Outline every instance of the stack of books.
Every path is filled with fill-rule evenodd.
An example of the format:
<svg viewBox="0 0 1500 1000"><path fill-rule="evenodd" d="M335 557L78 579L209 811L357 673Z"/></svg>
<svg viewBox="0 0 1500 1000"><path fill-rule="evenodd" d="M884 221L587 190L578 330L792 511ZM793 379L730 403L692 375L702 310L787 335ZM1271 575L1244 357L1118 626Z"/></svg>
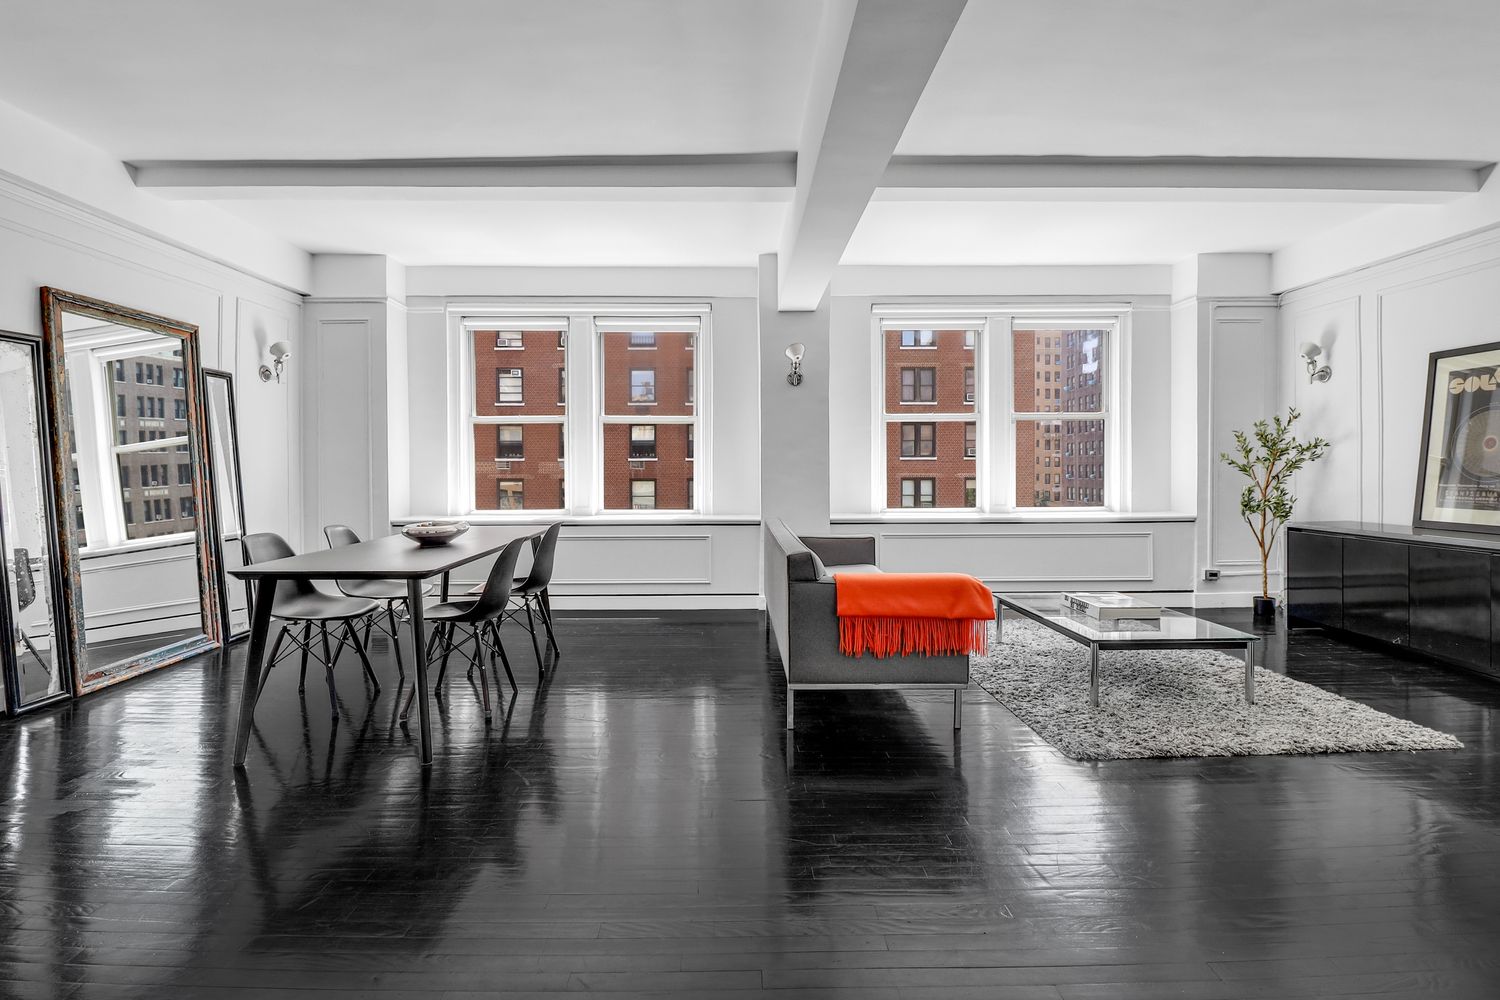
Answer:
<svg viewBox="0 0 1500 1000"><path fill-rule="evenodd" d="M1161 620L1161 607L1140 599L1117 593L1066 592L1061 595L1063 607L1070 612L1080 614L1103 621L1132 620Z"/></svg>

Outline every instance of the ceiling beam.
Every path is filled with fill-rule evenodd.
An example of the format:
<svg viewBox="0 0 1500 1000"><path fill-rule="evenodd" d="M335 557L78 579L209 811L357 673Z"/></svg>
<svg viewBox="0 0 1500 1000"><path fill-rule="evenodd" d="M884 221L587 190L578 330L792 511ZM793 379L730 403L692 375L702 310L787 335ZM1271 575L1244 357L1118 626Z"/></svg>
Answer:
<svg viewBox="0 0 1500 1000"><path fill-rule="evenodd" d="M261 161L136 161L125 164L137 187L168 197L204 199L264 196L267 191L290 197L376 189L469 192L500 190L572 189L576 190L693 189L787 197L798 183L797 153L787 151L757 154L540 158ZM958 199L977 192L1076 191L1143 193L1154 191L1280 191L1385 193L1396 196L1469 194L1480 190L1496 164L1477 161L1236 157L942 156L891 156L878 185L885 192L952 192Z"/></svg>
<svg viewBox="0 0 1500 1000"><path fill-rule="evenodd" d="M892 156L880 184L884 188L931 189L1159 189L1318 190L1322 191L1472 193L1480 190L1495 164L1475 161L1300 158L1271 158L1028 156L986 157L944 156Z"/></svg>
<svg viewBox="0 0 1500 1000"><path fill-rule="evenodd" d="M893 153L967 0L837 0L827 4L796 166L796 191L778 262L779 307L784 311L815 310L865 209L883 177Z"/></svg>
<svg viewBox="0 0 1500 1000"><path fill-rule="evenodd" d="M167 161L135 161L124 164L136 186L169 193L173 190L212 191L218 189L289 188L789 188L796 183L796 154L791 152L743 154L446 159Z"/></svg>

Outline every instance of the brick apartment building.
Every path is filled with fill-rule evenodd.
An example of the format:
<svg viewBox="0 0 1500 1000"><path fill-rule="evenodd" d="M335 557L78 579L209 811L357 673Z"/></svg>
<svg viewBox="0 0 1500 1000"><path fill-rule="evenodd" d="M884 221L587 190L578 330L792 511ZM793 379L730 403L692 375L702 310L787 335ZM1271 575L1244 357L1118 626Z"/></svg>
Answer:
<svg viewBox="0 0 1500 1000"><path fill-rule="evenodd" d="M1100 420L1064 420L1062 441L1065 476L1063 505L1098 506L1104 503L1104 468L1105 454L1104 423ZM1068 413L1099 411L1102 401L1102 381L1104 358L1104 334L1098 330L1068 330L1063 336L1064 411Z"/></svg>
<svg viewBox="0 0 1500 1000"><path fill-rule="evenodd" d="M1016 506L1099 506L1103 504L1104 434L1101 420L1048 420L1019 421L1016 430ZM1013 337L1014 408L1018 412L1060 414L1097 411L1102 401L1103 332L1098 330L1017 330Z"/></svg>
<svg viewBox="0 0 1500 1000"><path fill-rule="evenodd" d="M608 332L603 335L604 459L604 508L691 510L694 506L694 452L693 423L696 402L695 339L690 332Z"/></svg>
<svg viewBox="0 0 1500 1000"><path fill-rule="evenodd" d="M476 510L558 509L567 506L564 486L566 389L565 378L566 334L555 330L527 331L476 330L472 333L475 411L477 416L537 418L514 423L476 423L473 427Z"/></svg>
<svg viewBox="0 0 1500 1000"><path fill-rule="evenodd" d="M117 471L126 539L135 540L196 530L196 515L190 453L186 439L189 433L185 374L180 356L149 354L118 359L112 363L113 428L116 447L157 440L182 439L159 448L117 452ZM81 502L74 515L81 525Z"/></svg>
<svg viewBox="0 0 1500 1000"><path fill-rule="evenodd" d="M885 413L903 418L886 424L887 507L963 508L976 506L977 424L972 420L918 419L930 415L958 415L975 412L976 373L975 333L963 330L889 330L884 333L885 375Z"/></svg>
<svg viewBox="0 0 1500 1000"><path fill-rule="evenodd" d="M489 418L518 417L515 423L478 423L474 424L475 506L478 510L557 509L568 506L565 486L566 340L562 332L475 330L473 336L476 416ZM689 332L607 332L602 337L604 378L603 477L605 509L693 509L694 340Z"/></svg>

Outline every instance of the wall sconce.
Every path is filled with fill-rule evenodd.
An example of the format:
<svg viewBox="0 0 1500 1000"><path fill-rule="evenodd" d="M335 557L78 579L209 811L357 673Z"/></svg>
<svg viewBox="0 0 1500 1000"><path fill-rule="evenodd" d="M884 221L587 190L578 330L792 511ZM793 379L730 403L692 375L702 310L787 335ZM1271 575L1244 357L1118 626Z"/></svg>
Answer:
<svg viewBox="0 0 1500 1000"><path fill-rule="evenodd" d="M786 349L785 353L790 362L790 370L787 376L788 383L793 386L799 386L803 380L801 365L805 351L805 346L801 343L793 343Z"/></svg>
<svg viewBox="0 0 1500 1000"><path fill-rule="evenodd" d="M291 353L289 344L284 341L279 341L272 344L269 348L269 353L272 360L271 365L260 365L258 372L261 382L270 382L274 376L276 383L280 383L284 365Z"/></svg>
<svg viewBox="0 0 1500 1000"><path fill-rule="evenodd" d="M1331 377L1331 368L1326 364L1319 366L1316 361L1322 354L1322 349L1317 343L1307 342L1301 346L1301 356L1305 363L1310 383L1315 382L1326 383Z"/></svg>

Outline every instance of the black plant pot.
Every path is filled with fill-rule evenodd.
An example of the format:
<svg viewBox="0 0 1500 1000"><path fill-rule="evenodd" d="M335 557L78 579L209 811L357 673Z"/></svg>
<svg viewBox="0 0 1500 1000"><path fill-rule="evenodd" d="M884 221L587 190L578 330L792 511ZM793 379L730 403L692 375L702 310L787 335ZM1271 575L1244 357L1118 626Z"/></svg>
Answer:
<svg viewBox="0 0 1500 1000"><path fill-rule="evenodd" d="M1257 596L1253 598L1253 617L1258 620L1274 620L1276 613L1276 602L1274 598Z"/></svg>

